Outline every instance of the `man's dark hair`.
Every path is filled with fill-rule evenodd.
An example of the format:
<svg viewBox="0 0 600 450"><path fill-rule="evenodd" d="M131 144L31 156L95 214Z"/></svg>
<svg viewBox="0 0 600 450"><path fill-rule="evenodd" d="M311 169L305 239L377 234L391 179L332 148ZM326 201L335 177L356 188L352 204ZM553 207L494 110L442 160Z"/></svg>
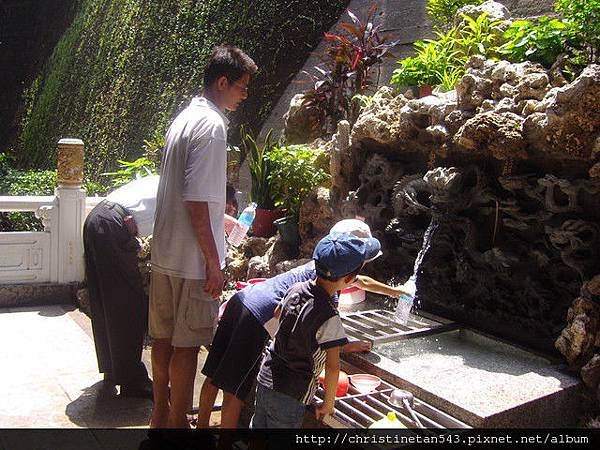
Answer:
<svg viewBox="0 0 600 450"><path fill-rule="evenodd" d="M205 87L209 86L222 76L225 76L229 81L234 82L240 79L246 73L254 75L258 69L253 60L241 50L237 47L224 45L215 47L205 69L203 82Z"/></svg>
<svg viewBox="0 0 600 450"><path fill-rule="evenodd" d="M236 214L238 209L238 205L237 198L235 198L235 193L236 193L235 189L232 184L228 183L227 184L227 188L225 191L225 204L229 204L235 208Z"/></svg>
<svg viewBox="0 0 600 450"><path fill-rule="evenodd" d="M236 191L235 187L232 184L228 183L226 185L226 202L234 202L234 200L237 204L236 195Z"/></svg>

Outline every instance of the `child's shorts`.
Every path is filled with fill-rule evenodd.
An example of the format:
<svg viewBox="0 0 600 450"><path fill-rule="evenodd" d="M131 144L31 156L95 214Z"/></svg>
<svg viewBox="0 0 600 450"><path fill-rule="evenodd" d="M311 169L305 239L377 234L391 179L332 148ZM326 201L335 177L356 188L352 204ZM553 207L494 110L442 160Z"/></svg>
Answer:
<svg viewBox="0 0 600 450"><path fill-rule="evenodd" d="M278 428L297 429L302 427L305 411L305 405L298 400L285 394L268 388L259 383L257 386L255 406L255 411L249 427L253 429Z"/></svg>
<svg viewBox="0 0 600 450"><path fill-rule="evenodd" d="M229 301L220 321L211 347L202 371L205 376L211 378L213 385L243 400L247 397L256 379L262 358L262 353L269 334L249 310L242 304L236 294Z"/></svg>

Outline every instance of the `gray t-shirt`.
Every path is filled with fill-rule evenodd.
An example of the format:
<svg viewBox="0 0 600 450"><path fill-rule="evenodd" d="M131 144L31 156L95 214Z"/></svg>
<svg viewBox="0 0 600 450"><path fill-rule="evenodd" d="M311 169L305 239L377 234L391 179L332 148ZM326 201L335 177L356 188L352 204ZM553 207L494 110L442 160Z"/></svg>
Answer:
<svg viewBox="0 0 600 450"><path fill-rule="evenodd" d="M228 120L214 104L204 97L197 97L192 100L189 106L176 117L167 133L160 180L158 189L152 252L152 268L158 272L186 279L205 279L205 259L197 241L196 235L192 227L185 201L207 202L213 235L222 268L224 266L225 244L223 227L226 195L226 141Z"/></svg>

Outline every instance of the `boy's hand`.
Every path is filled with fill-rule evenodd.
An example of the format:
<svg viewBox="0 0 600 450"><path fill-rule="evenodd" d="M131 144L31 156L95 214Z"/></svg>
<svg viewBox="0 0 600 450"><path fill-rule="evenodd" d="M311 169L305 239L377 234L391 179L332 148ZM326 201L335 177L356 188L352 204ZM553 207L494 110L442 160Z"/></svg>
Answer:
<svg viewBox="0 0 600 450"><path fill-rule="evenodd" d="M317 406L315 411L316 419L320 421L324 419L326 415L330 415L333 413L334 409L334 404L330 404L323 402L321 405Z"/></svg>
<svg viewBox="0 0 600 450"><path fill-rule="evenodd" d="M369 352L372 348L372 342L368 341L355 341L347 343L343 347L343 353L362 352Z"/></svg>

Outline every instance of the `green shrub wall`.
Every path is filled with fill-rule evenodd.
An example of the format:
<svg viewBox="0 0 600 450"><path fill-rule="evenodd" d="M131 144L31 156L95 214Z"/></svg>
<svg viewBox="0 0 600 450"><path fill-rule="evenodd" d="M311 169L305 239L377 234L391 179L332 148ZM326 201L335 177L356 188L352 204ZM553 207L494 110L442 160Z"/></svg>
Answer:
<svg viewBox="0 0 600 450"><path fill-rule="evenodd" d="M91 177L116 166L116 159L131 159L141 155L143 140L151 136L154 130L165 131L171 118L200 90L203 68L213 46L222 43L237 45L251 55L261 69L251 86L250 97L232 116L231 132L235 134L238 125L244 123L256 132L289 82L326 31L340 15L348 2L339 0L269 0L247 1L219 0L80 0L78 12L71 26L59 42L44 72L26 92L26 112L15 152L19 167L53 168L55 164L55 146L59 137L80 137L86 144L86 166Z"/></svg>

